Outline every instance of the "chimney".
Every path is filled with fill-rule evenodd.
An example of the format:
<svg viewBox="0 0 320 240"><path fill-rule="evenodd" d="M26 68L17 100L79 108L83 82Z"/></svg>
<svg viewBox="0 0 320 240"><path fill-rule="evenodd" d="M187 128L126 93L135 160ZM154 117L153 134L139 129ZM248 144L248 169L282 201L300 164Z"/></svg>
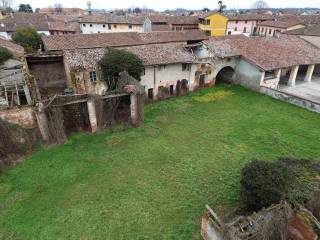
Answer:
<svg viewBox="0 0 320 240"><path fill-rule="evenodd" d="M89 1L87 2L88 10L88 14L91 15L92 13L91 5L92 5L91 1Z"/></svg>

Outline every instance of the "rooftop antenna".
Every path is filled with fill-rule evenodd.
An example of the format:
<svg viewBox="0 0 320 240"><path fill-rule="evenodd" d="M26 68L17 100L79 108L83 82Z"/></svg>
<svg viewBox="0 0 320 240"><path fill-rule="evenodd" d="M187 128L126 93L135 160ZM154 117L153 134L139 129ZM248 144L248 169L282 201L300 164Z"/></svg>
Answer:
<svg viewBox="0 0 320 240"><path fill-rule="evenodd" d="M91 15L92 13L91 5L92 5L91 1L89 1L87 2L88 10L88 14Z"/></svg>

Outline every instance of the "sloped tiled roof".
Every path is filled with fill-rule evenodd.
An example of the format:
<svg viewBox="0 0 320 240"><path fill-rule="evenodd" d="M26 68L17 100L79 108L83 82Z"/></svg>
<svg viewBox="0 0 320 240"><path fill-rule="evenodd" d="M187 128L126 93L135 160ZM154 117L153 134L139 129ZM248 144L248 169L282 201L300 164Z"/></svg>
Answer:
<svg viewBox="0 0 320 240"><path fill-rule="evenodd" d="M143 25L145 18L144 16L120 16L109 14L92 14L94 15L89 15L83 16L81 17L79 22L82 23L96 23L115 24L128 24L139 25Z"/></svg>
<svg viewBox="0 0 320 240"><path fill-rule="evenodd" d="M55 22L50 22L49 25L49 30L52 31L56 31L73 32L79 32L80 34L80 27L79 23L75 22L65 22L57 21Z"/></svg>
<svg viewBox="0 0 320 240"><path fill-rule="evenodd" d="M12 42L7 40L0 37L0 46L6 48L11 51L14 56L14 57L18 58L24 55L24 49L23 47Z"/></svg>
<svg viewBox="0 0 320 240"><path fill-rule="evenodd" d="M132 32L114 33L92 34L63 35L49 36L44 36L42 39L44 44L45 50L50 51L57 51L65 49L106 48L104 47L121 47L137 45L152 44L161 43L176 42L199 41L204 40L209 38L201 31L199 30L191 30L193 31L177 32L172 31L164 32L158 32L142 33Z"/></svg>
<svg viewBox="0 0 320 240"><path fill-rule="evenodd" d="M315 36L320 37L320 24L317 24L313 25L308 25L308 26L304 28L294 29L296 30L291 30L283 32L284 34L295 35L313 36Z"/></svg>
<svg viewBox="0 0 320 240"><path fill-rule="evenodd" d="M284 29L290 27L297 25L305 25L316 24L320 24L320 15L284 15L275 19L275 21L266 21L261 23L260 25L263 26L273 27L282 28Z"/></svg>
<svg viewBox="0 0 320 240"><path fill-rule="evenodd" d="M14 32L18 30L16 29L27 27L31 27L39 31L47 31L49 30L49 26L48 24L49 18L46 14L32 13L16 13L12 15L0 21L0 22L2 26L2 31L10 32Z"/></svg>
<svg viewBox="0 0 320 240"><path fill-rule="evenodd" d="M271 20L275 19L275 17L269 14L259 14L254 13L250 14L246 14L228 15L229 22L230 21L246 21L263 20Z"/></svg>
<svg viewBox="0 0 320 240"><path fill-rule="evenodd" d="M195 60L193 56L186 50L184 49L182 44L174 43L170 43L166 44L156 44L135 46L122 48L120 49L124 49L135 54L143 61L144 65L155 65L177 63L191 62ZM106 49L104 48L97 48L95 49L84 49L64 50L64 55L69 65L73 69L86 69L95 68L98 61L102 58L105 53Z"/></svg>
<svg viewBox="0 0 320 240"><path fill-rule="evenodd" d="M234 54L235 55L240 55L260 68L266 71L281 68L291 67L297 65L311 64L320 63L320 49L300 38L296 36L284 35L279 38L269 38L261 37L241 38L227 39L221 42L211 38L211 45L215 45L216 52L225 54L226 56ZM222 52L226 49L227 44L229 50L225 53Z"/></svg>

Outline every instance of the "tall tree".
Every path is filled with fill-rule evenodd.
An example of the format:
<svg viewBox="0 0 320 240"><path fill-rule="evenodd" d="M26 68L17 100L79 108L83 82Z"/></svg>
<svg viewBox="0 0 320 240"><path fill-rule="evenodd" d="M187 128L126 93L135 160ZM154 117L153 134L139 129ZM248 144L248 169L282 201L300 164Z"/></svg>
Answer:
<svg viewBox="0 0 320 240"><path fill-rule="evenodd" d="M222 1L219 1L218 4L218 12L223 13L226 8L226 4L225 6Z"/></svg>
<svg viewBox="0 0 320 240"><path fill-rule="evenodd" d="M16 31L12 38L13 42L19 45L23 46L26 52L30 53L34 52L40 48L41 42L41 35L37 33L37 32L35 29L31 28L21 28Z"/></svg>
<svg viewBox="0 0 320 240"><path fill-rule="evenodd" d="M117 78L122 71L126 71L133 77L138 80L140 80L141 73L144 67L141 59L136 55L132 53L125 50L119 49L108 48L103 58L100 60L99 65L103 78L106 82L109 90L114 90L117 86Z"/></svg>
<svg viewBox="0 0 320 240"><path fill-rule="evenodd" d="M57 3L54 5L55 11L57 14L61 14L63 11L63 5L61 3Z"/></svg>
<svg viewBox="0 0 320 240"><path fill-rule="evenodd" d="M24 12L31 13L33 12L32 6L31 8L30 4L20 4L19 7L18 11L20 12Z"/></svg>
<svg viewBox="0 0 320 240"><path fill-rule="evenodd" d="M253 9L265 9L269 8L268 4L263 0L258 0L260 1L256 1L252 6Z"/></svg>
<svg viewBox="0 0 320 240"><path fill-rule="evenodd" d="M5 9L3 10L11 9L12 5L12 0L0 0L0 9Z"/></svg>

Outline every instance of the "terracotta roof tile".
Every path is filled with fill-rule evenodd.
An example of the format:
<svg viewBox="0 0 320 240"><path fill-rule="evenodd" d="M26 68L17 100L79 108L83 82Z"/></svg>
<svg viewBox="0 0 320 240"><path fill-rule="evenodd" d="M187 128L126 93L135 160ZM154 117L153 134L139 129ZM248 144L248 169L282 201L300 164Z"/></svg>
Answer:
<svg viewBox="0 0 320 240"><path fill-rule="evenodd" d="M275 17L269 14L240 14L236 15L228 15L229 22L230 21L246 21L263 20L271 20L275 19Z"/></svg>
<svg viewBox="0 0 320 240"><path fill-rule="evenodd" d="M143 61L144 65L155 65L175 63L193 62L195 59L188 51L184 49L183 45L178 43L169 43L167 44L156 44L135 46L122 48L120 49L124 49L135 54ZM69 65L73 69L93 69L97 66L97 62L102 58L105 53L106 49L104 48L97 48L95 49L84 49L64 50L64 55Z"/></svg>
<svg viewBox="0 0 320 240"><path fill-rule="evenodd" d="M291 30L283 32L283 34L296 35L313 36L315 36L320 37L320 24L316 24L314 25L309 25L305 28L301 28L293 30Z"/></svg>
<svg viewBox="0 0 320 240"><path fill-rule="evenodd" d="M18 58L23 56L24 54L24 49L23 47L12 42L7 40L0 37L0 46L6 48L11 51L14 56L14 57Z"/></svg>
<svg viewBox="0 0 320 240"><path fill-rule="evenodd" d="M226 56L234 54L235 56L240 55L257 66L266 71L280 68L284 68L299 65L320 63L320 49L300 38L296 36L284 35L279 38L254 37L245 39L228 39L222 42L222 43L214 39L210 38L211 45L215 45L218 53L225 51L226 45L228 46L229 52L227 52Z"/></svg>
<svg viewBox="0 0 320 240"><path fill-rule="evenodd" d="M108 47L121 47L137 45L152 44L161 43L176 42L199 41L204 40L209 38L201 31L199 30L194 30L190 31L173 32L175 31L163 32L140 33L134 32L113 33L93 34L87 34L46 36L42 38L44 44L45 50L50 51L57 51L65 49L103 48Z"/></svg>

